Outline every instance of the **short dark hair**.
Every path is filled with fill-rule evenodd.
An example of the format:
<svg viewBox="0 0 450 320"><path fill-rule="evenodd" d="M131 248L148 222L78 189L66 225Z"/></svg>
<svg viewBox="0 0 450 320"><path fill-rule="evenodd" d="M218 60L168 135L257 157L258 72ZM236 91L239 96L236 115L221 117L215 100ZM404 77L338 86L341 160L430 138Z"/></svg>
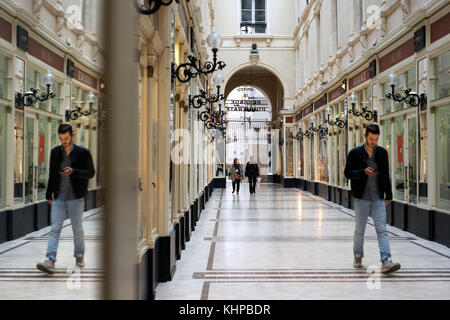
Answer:
<svg viewBox="0 0 450 320"><path fill-rule="evenodd" d="M380 129L378 125L376 124L370 124L366 127L366 131L365 133L367 137L369 134L370 133L377 135L381 134L380 133Z"/></svg>
<svg viewBox="0 0 450 320"><path fill-rule="evenodd" d="M73 130L71 125L69 124L61 124L58 129L58 134L64 134L68 132L69 132L70 136L71 135L73 134Z"/></svg>

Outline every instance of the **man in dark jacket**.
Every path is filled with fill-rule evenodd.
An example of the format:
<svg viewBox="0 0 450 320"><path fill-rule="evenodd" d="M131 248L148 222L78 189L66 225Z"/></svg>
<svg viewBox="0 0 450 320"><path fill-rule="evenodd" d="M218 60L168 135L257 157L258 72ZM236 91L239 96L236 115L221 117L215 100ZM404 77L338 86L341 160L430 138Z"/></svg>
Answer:
<svg viewBox="0 0 450 320"><path fill-rule="evenodd" d="M52 207L51 212L51 228L46 255L47 259L45 262L37 264L37 268L42 271L48 273L53 273L55 269L56 256L61 230L67 213L70 219L74 236L74 256L76 260L76 265L81 268L84 267L84 235L82 225L82 217L89 179L94 178L95 172L92 157L88 149L78 146L73 143L73 131L70 124L63 124L59 126L58 132L61 145L52 149L50 159L50 163L49 178L46 193L46 198Z"/></svg>
<svg viewBox="0 0 450 320"><path fill-rule="evenodd" d="M249 190L250 194L254 194L255 193L256 185L256 180L258 176L259 178L259 169L258 164L254 161L254 157L252 156L251 155L250 160L246 165L245 170L245 176L248 177L249 185Z"/></svg>
<svg viewBox="0 0 450 320"><path fill-rule="evenodd" d="M388 236L386 229L386 207L392 199L392 193L389 175L389 164L387 151L383 148L377 145L380 132L379 126L375 124L367 125L365 136L366 141L363 145L356 147L349 152L344 173L347 178L351 180L351 191L354 198L356 226L354 236L354 242L353 246L354 254L354 268L361 268L362 264L364 236L367 219L370 213L374 221L382 263L381 272L386 273L394 272L400 268L400 263L392 263Z"/></svg>

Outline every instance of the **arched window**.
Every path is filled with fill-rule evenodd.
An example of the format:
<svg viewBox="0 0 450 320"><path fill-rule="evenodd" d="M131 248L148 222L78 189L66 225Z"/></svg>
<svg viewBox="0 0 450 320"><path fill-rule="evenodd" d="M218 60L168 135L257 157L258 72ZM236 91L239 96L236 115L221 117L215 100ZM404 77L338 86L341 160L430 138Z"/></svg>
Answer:
<svg viewBox="0 0 450 320"><path fill-rule="evenodd" d="M241 25L240 23L241 33L243 34L266 33L266 0L241 0Z"/></svg>

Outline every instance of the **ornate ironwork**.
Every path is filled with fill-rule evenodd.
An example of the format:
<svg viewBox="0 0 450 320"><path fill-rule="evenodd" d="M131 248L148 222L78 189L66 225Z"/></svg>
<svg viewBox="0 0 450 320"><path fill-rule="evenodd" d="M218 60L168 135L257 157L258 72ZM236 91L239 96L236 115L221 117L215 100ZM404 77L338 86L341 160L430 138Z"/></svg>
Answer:
<svg viewBox="0 0 450 320"><path fill-rule="evenodd" d="M77 106L76 105L75 110L66 110L66 116L65 114L66 120L66 122L69 122L70 120L74 121L83 116L88 116L97 112L97 110L91 108L87 111L83 111L83 110L81 107Z"/></svg>
<svg viewBox="0 0 450 320"><path fill-rule="evenodd" d="M196 95L191 98L190 94L189 96L189 106L191 106L197 109L209 103L211 104L219 101L224 99L224 95L220 93L220 86L217 86L217 93L213 94L208 97L206 91L202 90L200 90L201 95Z"/></svg>
<svg viewBox="0 0 450 320"><path fill-rule="evenodd" d="M397 102L404 102L414 107L416 107L421 106L421 107L425 106L427 102L427 98L426 94L422 93L420 95L414 92L409 88L405 90L404 91L404 95L400 94L402 93L395 92L395 84L391 84L391 92L385 95L387 99L392 99Z"/></svg>
<svg viewBox="0 0 450 320"><path fill-rule="evenodd" d="M369 121L374 120L376 123L377 119L377 112L375 109L374 111L368 110L368 109L365 105L360 112L355 109L355 103L352 103L352 109L349 110L349 113L353 114L354 116L364 118Z"/></svg>
<svg viewBox="0 0 450 320"><path fill-rule="evenodd" d="M222 61L217 61L217 48L213 48L213 62L207 61L202 67L200 60L198 60L193 56L189 55L188 58L189 62L183 63L176 67L175 68L175 63L172 63L172 80L176 77L179 82L185 83L196 77L200 74L206 75L214 72L217 70L221 70L227 65Z"/></svg>
<svg viewBox="0 0 450 320"><path fill-rule="evenodd" d="M173 0L166 0L168 1L160 0L136 0L136 8L138 12L139 13L145 15L151 15L155 13L159 10L161 6L168 6L172 4ZM144 3L147 2L146 6L144 5L144 7L149 9L145 9L138 3L142 2L142 4L146 4ZM179 0L175 0L176 3L179 3Z"/></svg>
<svg viewBox="0 0 450 320"><path fill-rule="evenodd" d="M15 102L16 106L30 106L37 102L38 101L43 102L53 98L56 96L55 93L51 92L50 91L51 84L47 84L47 91L45 91L39 92L39 90L32 88L30 88L30 92L24 93L26 94L17 93L15 97Z"/></svg>

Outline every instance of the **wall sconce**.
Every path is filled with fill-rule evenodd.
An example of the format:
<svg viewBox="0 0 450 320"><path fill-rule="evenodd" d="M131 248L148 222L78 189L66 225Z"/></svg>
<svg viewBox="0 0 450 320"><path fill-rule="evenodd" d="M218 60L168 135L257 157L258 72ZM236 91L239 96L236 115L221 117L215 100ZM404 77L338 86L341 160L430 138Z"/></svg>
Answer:
<svg viewBox="0 0 450 320"><path fill-rule="evenodd" d="M21 93L16 93L15 100L15 106L30 106L38 101L43 102L53 98L56 96L54 92L50 92L53 76L49 71L45 79L46 83L47 91L43 92L39 92L39 90L30 87L30 91L22 95Z"/></svg>
<svg viewBox="0 0 450 320"><path fill-rule="evenodd" d="M197 59L193 56L189 55L188 58L189 62L180 64L175 70L175 65L176 64L172 63L172 80L176 77L179 82L185 83L196 77L200 74L206 75L214 72L217 70L221 70L227 65L222 61L217 61L217 53L223 42L222 38L223 37L216 32L216 28L214 25L212 28L212 32L207 38L207 42L213 53L213 62L208 61L202 66L200 60L197 67Z"/></svg>
<svg viewBox="0 0 450 320"><path fill-rule="evenodd" d="M372 111L368 110L366 106L363 106L361 112L359 112L355 109L356 101L356 96L354 92L352 92L352 94L350 98L351 106L352 104L352 109L349 110L349 113L353 114L354 116L364 118L369 121L373 120L377 123L377 112L376 110Z"/></svg>
<svg viewBox="0 0 450 320"><path fill-rule="evenodd" d="M404 95L395 92L395 76L393 72L389 75L391 89L391 93L386 94L386 98L388 99L392 99L397 102L405 102L410 105L414 107L422 106L421 107L421 108L426 105L427 101L427 97L425 93L419 94L415 93L417 92L412 92L412 90L408 88L409 89L404 90Z"/></svg>
<svg viewBox="0 0 450 320"><path fill-rule="evenodd" d="M337 126L342 129L342 128L346 127L347 123L344 119L343 121L340 117L338 117L333 121L334 120L330 120L330 115L331 111L329 106L327 109L327 119L324 120L324 122L328 124L333 126Z"/></svg>
<svg viewBox="0 0 450 320"><path fill-rule="evenodd" d="M166 2L163 0L137 0L136 3L136 8L138 12L139 13L145 15L151 15L155 13L159 10L162 5L167 6L168 6L174 1L172 0L166 0ZM176 3L179 3L179 0L175 0ZM145 2L147 2L147 5L145 5ZM147 9L144 8L149 8Z"/></svg>
<svg viewBox="0 0 450 320"><path fill-rule="evenodd" d="M70 120L74 121L83 116L88 116L97 112L98 111L92 108L95 101L95 95L91 92L88 96L89 107L89 111L83 111L81 107L77 106L76 105L75 110L66 110L65 119L66 117L66 122L69 122Z"/></svg>
<svg viewBox="0 0 450 320"><path fill-rule="evenodd" d="M224 79L220 71L218 72L217 72L213 78L213 81L214 85L217 89L217 93L209 96L208 98L204 90L200 90L201 95L196 95L191 98L191 95L189 95L189 106L191 106L197 109L200 108L208 103L212 104L224 99L224 95L220 93L220 89L223 84L224 80Z"/></svg>

